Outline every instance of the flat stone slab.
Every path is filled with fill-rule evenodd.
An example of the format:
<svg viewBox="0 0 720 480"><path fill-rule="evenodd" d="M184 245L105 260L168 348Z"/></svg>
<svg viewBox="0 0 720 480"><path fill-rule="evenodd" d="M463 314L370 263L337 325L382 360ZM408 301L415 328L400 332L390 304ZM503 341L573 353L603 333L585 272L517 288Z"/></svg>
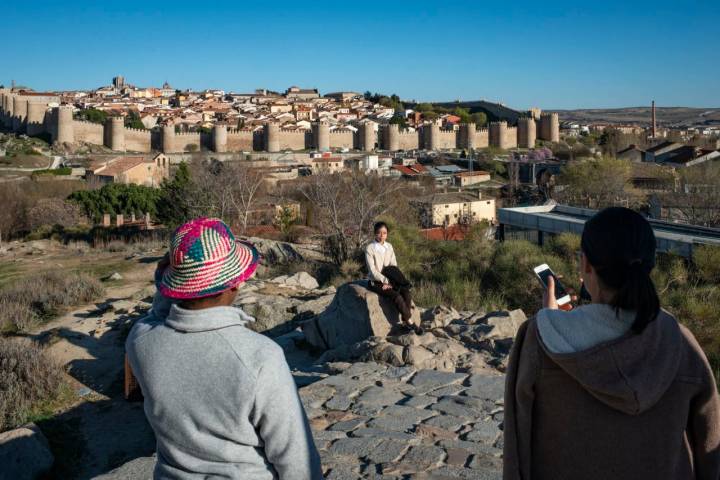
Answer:
<svg viewBox="0 0 720 480"><path fill-rule="evenodd" d="M426 393L452 384L461 383L468 375L468 374L447 372L432 370L420 370L409 382L413 387L414 385L416 393Z"/></svg>

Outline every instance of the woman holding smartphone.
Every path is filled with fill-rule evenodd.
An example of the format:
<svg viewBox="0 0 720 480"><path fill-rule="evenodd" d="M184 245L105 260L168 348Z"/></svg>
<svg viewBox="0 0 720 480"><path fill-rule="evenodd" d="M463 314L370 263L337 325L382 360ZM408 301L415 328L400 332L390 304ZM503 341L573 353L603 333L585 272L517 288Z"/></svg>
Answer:
<svg viewBox="0 0 720 480"><path fill-rule="evenodd" d="M720 479L720 402L712 371L704 354L691 333L661 308L650 274L655 265L656 241L651 226L640 214L626 208L610 208L600 212L586 223L582 237L581 273L592 303L567 311L559 310L551 279L544 300L544 308L521 327L511 353L506 380L504 436L504 479L584 479Z"/></svg>

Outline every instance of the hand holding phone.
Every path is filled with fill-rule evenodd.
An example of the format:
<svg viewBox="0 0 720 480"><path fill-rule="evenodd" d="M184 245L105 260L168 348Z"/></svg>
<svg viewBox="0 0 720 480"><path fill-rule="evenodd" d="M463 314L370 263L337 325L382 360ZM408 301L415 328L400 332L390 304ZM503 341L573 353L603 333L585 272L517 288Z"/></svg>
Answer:
<svg viewBox="0 0 720 480"><path fill-rule="evenodd" d="M542 284L545 288L543 299L543 307L553 309L569 309L571 298L558 278L546 263L534 268L534 272Z"/></svg>

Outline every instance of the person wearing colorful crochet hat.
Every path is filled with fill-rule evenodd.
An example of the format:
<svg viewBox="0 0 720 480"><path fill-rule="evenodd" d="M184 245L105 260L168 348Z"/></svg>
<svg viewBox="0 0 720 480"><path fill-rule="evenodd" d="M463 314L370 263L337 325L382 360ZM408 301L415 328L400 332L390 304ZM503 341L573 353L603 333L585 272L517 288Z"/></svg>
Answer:
<svg viewBox="0 0 720 480"><path fill-rule="evenodd" d="M157 439L157 461L154 473L156 479L196 479L200 478L310 480L322 479L320 461L303 407L282 350L275 342L245 327L253 319L232 305L241 285L255 273L260 255L251 243L236 240L228 226L218 219L197 218L179 227L172 236L168 261L161 263L156 274L157 294L150 314L134 326L126 342L129 362L144 396L144 410Z"/></svg>

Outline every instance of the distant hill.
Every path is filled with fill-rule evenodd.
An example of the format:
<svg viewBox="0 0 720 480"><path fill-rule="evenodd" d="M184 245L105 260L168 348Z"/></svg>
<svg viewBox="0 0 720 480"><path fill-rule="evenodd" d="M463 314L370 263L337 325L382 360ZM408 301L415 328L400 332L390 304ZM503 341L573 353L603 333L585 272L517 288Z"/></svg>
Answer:
<svg viewBox="0 0 720 480"><path fill-rule="evenodd" d="M648 105L641 107L633 107L609 109L588 109L566 110L555 110L559 113L561 121L594 122L603 122L619 124L630 124L651 125L651 109ZM656 114L658 126L667 126L720 125L720 108L660 107L656 107Z"/></svg>
<svg viewBox="0 0 720 480"><path fill-rule="evenodd" d="M523 115L523 112L514 110L497 103L494 103L482 100L476 101L450 102L432 102L433 105L451 109L458 107L468 109L470 113L483 112L487 115L489 121L494 121L505 120L511 125L515 125L519 117Z"/></svg>

